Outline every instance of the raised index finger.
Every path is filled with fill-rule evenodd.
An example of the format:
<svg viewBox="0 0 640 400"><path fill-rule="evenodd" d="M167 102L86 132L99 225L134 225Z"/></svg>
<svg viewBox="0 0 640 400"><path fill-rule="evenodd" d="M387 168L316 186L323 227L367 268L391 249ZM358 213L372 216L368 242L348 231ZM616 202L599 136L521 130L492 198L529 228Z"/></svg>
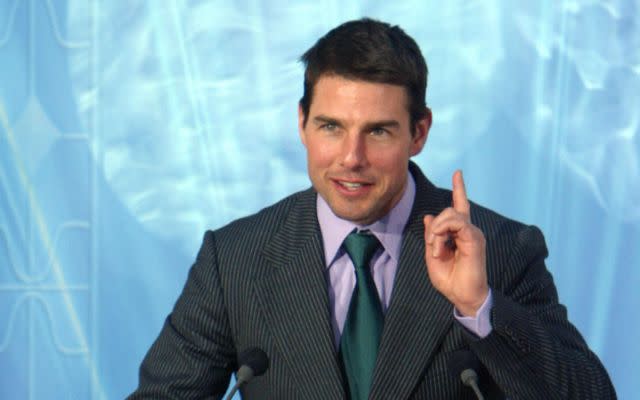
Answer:
<svg viewBox="0 0 640 400"><path fill-rule="evenodd" d="M454 210L469 217L470 217L470 205L467 196L463 178L461 170L456 170L453 176L453 206Z"/></svg>

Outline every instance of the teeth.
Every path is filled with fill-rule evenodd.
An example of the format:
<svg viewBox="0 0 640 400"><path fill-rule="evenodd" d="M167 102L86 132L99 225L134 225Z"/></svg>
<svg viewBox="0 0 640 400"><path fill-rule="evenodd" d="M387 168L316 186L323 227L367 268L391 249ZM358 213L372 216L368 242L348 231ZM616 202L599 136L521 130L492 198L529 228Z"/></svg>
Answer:
<svg viewBox="0 0 640 400"><path fill-rule="evenodd" d="M362 185L361 183L345 182L341 182L342 185L349 189L355 189L361 187Z"/></svg>

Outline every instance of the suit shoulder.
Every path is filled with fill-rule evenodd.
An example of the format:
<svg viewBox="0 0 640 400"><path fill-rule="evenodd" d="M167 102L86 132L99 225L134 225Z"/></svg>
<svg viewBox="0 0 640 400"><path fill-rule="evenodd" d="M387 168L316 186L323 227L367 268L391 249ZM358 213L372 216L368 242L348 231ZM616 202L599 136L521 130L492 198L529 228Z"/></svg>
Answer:
<svg viewBox="0 0 640 400"><path fill-rule="evenodd" d="M543 234L538 227L520 222L500 214L495 211L475 203L471 203L471 211L472 223L482 231L486 239L487 276L491 286L502 293L509 294L523 281L524 277L531 273L536 274L541 273L548 274L543 261L548 255L548 251ZM527 272L531 266L538 268L537 272Z"/></svg>
<svg viewBox="0 0 640 400"><path fill-rule="evenodd" d="M537 241L544 240L543 235L538 227L524 223L503 215L491 209L470 200L472 223L478 227L488 239L493 238L505 238L509 237L519 241L526 237L527 238L535 237ZM438 188L437 190L439 199L447 204L451 204L452 200L452 193L450 190Z"/></svg>
<svg viewBox="0 0 640 400"><path fill-rule="evenodd" d="M237 219L220 228L213 231L208 231L207 234L214 235L217 245L222 245L229 241L236 243L245 243L254 245L254 246L267 240L276 232L277 232L294 206L301 202L309 203L311 198L315 199L315 192L311 189L306 190L294 193L263 209L251 215Z"/></svg>
<svg viewBox="0 0 640 400"><path fill-rule="evenodd" d="M480 227L483 232L500 234L505 234L509 232L515 232L526 228L528 226L521 222L505 216L491 209L473 202L471 202L471 211L472 221L476 226Z"/></svg>
<svg viewBox="0 0 640 400"><path fill-rule="evenodd" d="M543 233L537 226L529 225L502 215L495 211L475 203L471 203L471 208L472 222L482 230L486 238L501 243L509 243L517 248L540 248L545 255L547 252Z"/></svg>

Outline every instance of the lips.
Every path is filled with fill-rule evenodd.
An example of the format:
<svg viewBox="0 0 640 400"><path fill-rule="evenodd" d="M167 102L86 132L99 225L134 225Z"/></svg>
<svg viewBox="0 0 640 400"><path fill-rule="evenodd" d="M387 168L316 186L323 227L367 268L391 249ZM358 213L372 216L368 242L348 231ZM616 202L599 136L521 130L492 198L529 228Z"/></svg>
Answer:
<svg viewBox="0 0 640 400"><path fill-rule="evenodd" d="M360 181L346 180L336 179L332 179L337 188L342 192L350 193L351 194L355 194L362 193L368 190L372 185L371 183Z"/></svg>

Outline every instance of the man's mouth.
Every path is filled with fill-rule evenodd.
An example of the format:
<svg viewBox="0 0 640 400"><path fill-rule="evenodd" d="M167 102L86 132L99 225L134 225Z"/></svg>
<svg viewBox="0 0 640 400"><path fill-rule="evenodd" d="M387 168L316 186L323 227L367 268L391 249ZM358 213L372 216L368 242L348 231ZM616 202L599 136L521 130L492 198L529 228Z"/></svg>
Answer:
<svg viewBox="0 0 640 400"><path fill-rule="evenodd" d="M349 189L354 189L363 186L361 183L349 182L341 182L339 183Z"/></svg>
<svg viewBox="0 0 640 400"><path fill-rule="evenodd" d="M334 182L338 184L341 187L345 189L350 192L355 192L361 189L372 185L370 183L362 182L358 182L339 180L334 180Z"/></svg>

